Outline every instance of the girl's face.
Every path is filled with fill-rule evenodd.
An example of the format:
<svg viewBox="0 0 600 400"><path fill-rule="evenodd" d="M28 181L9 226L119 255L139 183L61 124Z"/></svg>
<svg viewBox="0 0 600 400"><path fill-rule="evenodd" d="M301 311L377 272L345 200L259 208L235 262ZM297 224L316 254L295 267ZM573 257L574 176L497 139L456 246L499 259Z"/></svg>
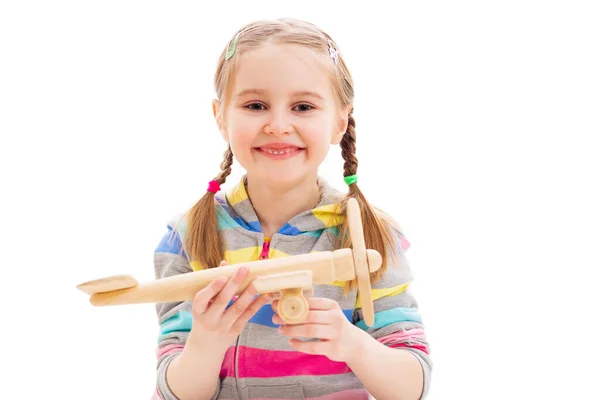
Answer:
<svg viewBox="0 0 600 400"><path fill-rule="evenodd" d="M326 157L330 144L338 144L346 130L349 107L341 110L336 99L326 63L333 61L324 57L319 57L311 50L300 46L269 44L241 55L235 79L221 125L221 131L225 140L229 142L235 158L251 177L274 184L292 184L316 178L318 167ZM215 100L213 110L217 116L219 104Z"/></svg>

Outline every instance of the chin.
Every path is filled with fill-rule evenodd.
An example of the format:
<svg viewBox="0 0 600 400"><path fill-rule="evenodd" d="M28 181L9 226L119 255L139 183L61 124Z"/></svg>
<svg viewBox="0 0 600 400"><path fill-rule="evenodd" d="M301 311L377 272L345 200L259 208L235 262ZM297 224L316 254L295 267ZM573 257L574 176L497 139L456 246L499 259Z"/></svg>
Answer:
<svg viewBox="0 0 600 400"><path fill-rule="evenodd" d="M275 184L283 186L292 185L304 179L308 173L308 171L302 171L297 168L272 168L258 175L262 177L262 178L272 184Z"/></svg>

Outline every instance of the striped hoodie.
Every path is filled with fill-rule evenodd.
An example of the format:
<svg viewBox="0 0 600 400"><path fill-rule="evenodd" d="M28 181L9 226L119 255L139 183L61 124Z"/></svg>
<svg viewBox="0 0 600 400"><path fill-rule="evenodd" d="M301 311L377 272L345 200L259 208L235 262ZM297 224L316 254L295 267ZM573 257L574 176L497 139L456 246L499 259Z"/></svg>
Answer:
<svg viewBox="0 0 600 400"><path fill-rule="evenodd" d="M219 382L212 399L301 399L338 400L369 399L369 393L345 363L331 361L327 357L311 355L295 351L277 331L278 326L272 323L273 311L268 303L254 315L238 338L229 348L222 363ZM336 235L340 218L336 206L345 195L334 189L321 177L318 181L321 192L320 202L315 208L297 215L270 238L265 238L246 191L246 176L223 196L219 192L215 197L219 233L224 241L225 251L224 258L230 265L268 258L275 258L312 252L333 250L332 235ZM395 230L395 238L401 254L388 268L381 279L372 285L376 323L368 328L363 320L360 299L355 290L343 296L344 281L314 286L314 296L331 298L337 301L349 321L367 332L384 345L412 352L420 362L424 373L423 399L428 393L432 365L429 348L417 302L408 288L413 276L404 254L411 245L399 230ZM159 327L157 350L157 381L154 399L178 400L167 384L166 373L169 364L184 347L192 325L191 301L179 303L160 303L156 305ZM182 239L185 235L185 220L180 216L172 219L167 225L167 231L154 252L155 274L157 279L193 271L202 267L190 261L185 253L180 255Z"/></svg>

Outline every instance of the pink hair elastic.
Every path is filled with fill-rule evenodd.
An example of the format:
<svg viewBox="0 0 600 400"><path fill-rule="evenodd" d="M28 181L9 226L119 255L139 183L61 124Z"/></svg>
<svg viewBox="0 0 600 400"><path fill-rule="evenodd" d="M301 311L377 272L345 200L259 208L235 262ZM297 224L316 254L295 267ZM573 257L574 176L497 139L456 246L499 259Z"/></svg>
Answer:
<svg viewBox="0 0 600 400"><path fill-rule="evenodd" d="M215 180L211 180L209 183L209 185L207 191L214 193L216 193L221 189L220 186L219 182L218 182Z"/></svg>

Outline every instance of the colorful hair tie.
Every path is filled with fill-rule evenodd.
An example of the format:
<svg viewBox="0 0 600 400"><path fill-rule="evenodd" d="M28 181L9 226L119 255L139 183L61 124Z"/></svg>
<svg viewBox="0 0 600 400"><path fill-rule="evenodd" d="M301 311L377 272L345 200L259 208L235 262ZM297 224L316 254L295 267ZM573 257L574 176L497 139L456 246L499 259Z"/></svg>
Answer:
<svg viewBox="0 0 600 400"><path fill-rule="evenodd" d="M349 186L357 182L357 175L355 174L356 175L346 176L344 178L345 183Z"/></svg>
<svg viewBox="0 0 600 400"><path fill-rule="evenodd" d="M218 182L215 180L211 180L209 183L209 185L207 191L214 193L216 193L221 189L220 186L219 182Z"/></svg>

